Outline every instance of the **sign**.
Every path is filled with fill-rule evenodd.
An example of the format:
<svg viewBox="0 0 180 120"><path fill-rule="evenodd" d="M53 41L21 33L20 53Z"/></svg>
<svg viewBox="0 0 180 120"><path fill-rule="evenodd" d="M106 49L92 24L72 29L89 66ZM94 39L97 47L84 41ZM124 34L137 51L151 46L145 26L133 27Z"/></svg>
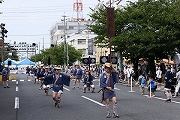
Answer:
<svg viewBox="0 0 180 120"><path fill-rule="evenodd" d="M105 64L106 62L110 62L108 60L108 56L100 56L100 62L101 64ZM117 64L118 59L116 58L118 57L111 57L111 63L113 64Z"/></svg>
<svg viewBox="0 0 180 120"><path fill-rule="evenodd" d="M107 21L106 19L107 33L107 37L109 38L114 37L115 33L115 29L114 16L114 8L107 8L107 19L106 17Z"/></svg>
<svg viewBox="0 0 180 120"><path fill-rule="evenodd" d="M96 58L83 58L82 61L84 64L95 64L96 62Z"/></svg>

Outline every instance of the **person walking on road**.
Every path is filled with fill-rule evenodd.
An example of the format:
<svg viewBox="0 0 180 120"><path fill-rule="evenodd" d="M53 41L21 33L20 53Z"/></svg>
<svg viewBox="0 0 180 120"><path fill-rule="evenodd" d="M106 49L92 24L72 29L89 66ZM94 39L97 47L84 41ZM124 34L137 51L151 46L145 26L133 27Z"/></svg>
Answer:
<svg viewBox="0 0 180 120"><path fill-rule="evenodd" d="M176 98L177 95L180 87L180 68L178 68L178 72L176 74L177 84L175 88L175 94L174 94L173 98Z"/></svg>
<svg viewBox="0 0 180 120"><path fill-rule="evenodd" d="M8 75L7 66L4 66L3 70L2 71L2 79L4 88L10 88L8 84Z"/></svg>
<svg viewBox="0 0 180 120"><path fill-rule="evenodd" d="M78 84L77 88L80 88L80 82L82 78L83 74L83 72L79 65L76 65L76 68L74 72L75 77L74 86L73 88L77 87L76 86L76 82L78 82Z"/></svg>
<svg viewBox="0 0 180 120"><path fill-rule="evenodd" d="M113 103L113 113L112 117L115 118L119 118L118 114L117 113L117 105L116 94L114 88L115 82L116 84L119 80L117 73L118 75L118 71L113 68L111 64L112 63L105 63L105 72L101 75L100 80L100 86L102 89L104 93L104 98L106 106L107 116L107 118L110 118L111 116L109 108L110 101L114 102Z"/></svg>
<svg viewBox="0 0 180 120"><path fill-rule="evenodd" d="M59 108L60 106L61 96L63 93L63 87L64 85L69 86L70 84L70 79L74 77L72 76L70 76L66 74L60 72L61 68L57 67L53 68L55 69L55 73L44 77L43 79L45 80L47 84L53 84L52 90L53 88L52 94L52 98L55 102L55 107Z"/></svg>
<svg viewBox="0 0 180 120"><path fill-rule="evenodd" d="M165 78L165 85L164 90L166 97L167 95L167 100L164 102L171 102L172 96L171 89L172 83L173 75L171 71L171 67L169 65L168 68L166 72L165 76L164 80Z"/></svg>

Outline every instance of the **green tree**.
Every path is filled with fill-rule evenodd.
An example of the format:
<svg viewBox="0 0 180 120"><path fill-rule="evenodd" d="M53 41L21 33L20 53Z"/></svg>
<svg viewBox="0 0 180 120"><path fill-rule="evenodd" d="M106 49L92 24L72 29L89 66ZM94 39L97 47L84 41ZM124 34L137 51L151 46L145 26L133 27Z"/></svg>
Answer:
<svg viewBox="0 0 180 120"><path fill-rule="evenodd" d="M120 52L123 57L130 58L132 62L133 62L135 66L135 70L137 70L137 65L139 58L143 57L148 60L150 69L153 73L154 69L154 59L160 59L165 58L169 55L175 56L173 55L177 52L179 52L180 38L180 11L179 7L180 3L178 0L177 2L164 0L141 0L137 2L130 2L129 5L122 10L118 9L115 10L115 29L116 33L112 44L115 50ZM103 42L108 44L109 41L104 39L106 30L106 11L102 9L98 9L90 15L96 22L95 24L90 26L91 30L97 34L98 34L98 40L95 42L98 43Z"/></svg>
<svg viewBox="0 0 180 120"><path fill-rule="evenodd" d="M64 61L66 64L66 62L68 58L66 57L66 53L64 53L64 43L59 44L61 45L55 45L54 47L50 47L50 48L43 50L45 51L40 51L42 52L41 54L37 54L36 57L36 61L42 61L45 63L43 64L48 64L49 57L50 59L50 63L56 65L64 65ZM72 46L67 44L68 48L69 62L68 61L69 65L72 65L76 60L80 60L81 56L82 56L82 52L77 50L73 47ZM33 61L35 61L35 56L32 56L31 59Z"/></svg>

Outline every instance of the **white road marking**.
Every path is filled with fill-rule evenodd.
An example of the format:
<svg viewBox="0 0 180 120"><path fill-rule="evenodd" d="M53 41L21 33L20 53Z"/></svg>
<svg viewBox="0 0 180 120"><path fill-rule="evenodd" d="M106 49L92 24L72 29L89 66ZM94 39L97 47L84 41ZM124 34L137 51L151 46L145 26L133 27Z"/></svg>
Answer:
<svg viewBox="0 0 180 120"><path fill-rule="evenodd" d="M15 97L15 109L19 109L19 97Z"/></svg>
<svg viewBox="0 0 180 120"><path fill-rule="evenodd" d="M113 89L120 90L122 89L115 88Z"/></svg>
<svg viewBox="0 0 180 120"><path fill-rule="evenodd" d="M105 105L92 99L84 96L80 96L86 99L99 105L104 107Z"/></svg>
<svg viewBox="0 0 180 120"><path fill-rule="evenodd" d="M18 86L16 86L16 91L18 91Z"/></svg>
<svg viewBox="0 0 180 120"><path fill-rule="evenodd" d="M14 82L17 80L12 80Z"/></svg>
<svg viewBox="0 0 180 120"><path fill-rule="evenodd" d="M21 80L19 81L23 81L25 80Z"/></svg>
<svg viewBox="0 0 180 120"><path fill-rule="evenodd" d="M33 81L31 79L27 81Z"/></svg>
<svg viewBox="0 0 180 120"><path fill-rule="evenodd" d="M68 88L63 87L65 90L70 91Z"/></svg>
<svg viewBox="0 0 180 120"><path fill-rule="evenodd" d="M16 85L18 85L18 81L16 81Z"/></svg>
<svg viewBox="0 0 180 120"><path fill-rule="evenodd" d="M166 99L158 97L153 97L153 98L164 101L168 99ZM180 104L180 102L174 101L170 101L173 103ZM143 95L146 97L150 98L149 95ZM151 96L151 98L152 98L152 97Z"/></svg>

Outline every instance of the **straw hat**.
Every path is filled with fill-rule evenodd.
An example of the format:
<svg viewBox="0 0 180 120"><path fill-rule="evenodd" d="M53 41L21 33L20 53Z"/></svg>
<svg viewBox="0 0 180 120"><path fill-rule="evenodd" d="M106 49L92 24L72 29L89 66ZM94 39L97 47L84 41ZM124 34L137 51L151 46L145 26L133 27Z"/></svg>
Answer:
<svg viewBox="0 0 180 120"><path fill-rule="evenodd" d="M107 67L111 67L111 63L105 63L106 68Z"/></svg>
<svg viewBox="0 0 180 120"><path fill-rule="evenodd" d="M61 70L61 68L59 67L54 67L55 70Z"/></svg>

